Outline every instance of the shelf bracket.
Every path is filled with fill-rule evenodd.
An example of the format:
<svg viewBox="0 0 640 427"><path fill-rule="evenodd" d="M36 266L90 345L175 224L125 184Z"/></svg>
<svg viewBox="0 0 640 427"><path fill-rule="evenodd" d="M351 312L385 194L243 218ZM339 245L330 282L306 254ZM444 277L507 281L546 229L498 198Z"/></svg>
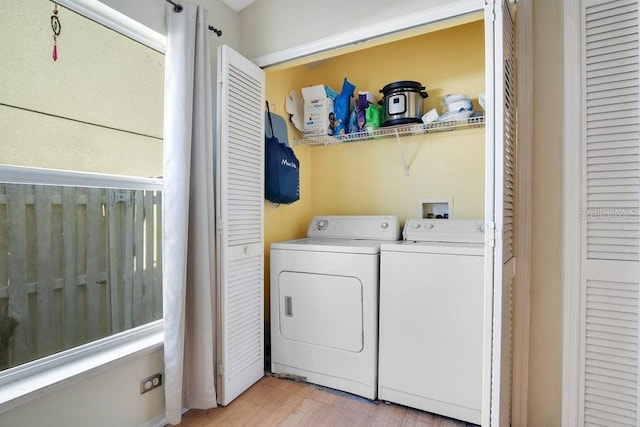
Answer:
<svg viewBox="0 0 640 427"><path fill-rule="evenodd" d="M405 175L408 176L410 175L409 168L409 166L407 162L405 153L401 143L400 136L397 129L394 130L394 131L397 143L401 156L403 162Z"/></svg>

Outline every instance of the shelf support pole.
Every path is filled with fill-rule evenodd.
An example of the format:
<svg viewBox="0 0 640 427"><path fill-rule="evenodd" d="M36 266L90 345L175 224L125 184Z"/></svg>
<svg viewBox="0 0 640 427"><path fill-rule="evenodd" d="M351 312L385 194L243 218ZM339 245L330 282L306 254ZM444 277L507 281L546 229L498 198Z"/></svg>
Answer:
<svg viewBox="0 0 640 427"><path fill-rule="evenodd" d="M408 176L410 175L409 168L409 166L407 162L404 150L402 146L399 134L397 129L394 130L394 131L396 138L397 143L401 156L403 162L405 175Z"/></svg>

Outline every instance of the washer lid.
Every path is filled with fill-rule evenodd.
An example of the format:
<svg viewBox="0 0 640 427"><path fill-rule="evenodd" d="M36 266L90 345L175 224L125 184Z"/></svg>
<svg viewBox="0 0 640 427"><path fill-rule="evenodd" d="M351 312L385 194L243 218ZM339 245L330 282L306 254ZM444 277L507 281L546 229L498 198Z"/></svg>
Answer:
<svg viewBox="0 0 640 427"><path fill-rule="evenodd" d="M288 250L301 251L320 252L349 253L374 255L379 253L381 244L387 241L361 240L334 239L312 238L305 238L301 239L278 242L271 243L271 250Z"/></svg>
<svg viewBox="0 0 640 427"><path fill-rule="evenodd" d="M405 240L425 242L481 243L484 243L484 220L480 219L432 219L412 218L407 220L404 227L403 236Z"/></svg>
<svg viewBox="0 0 640 427"><path fill-rule="evenodd" d="M396 240L400 239L400 230L398 217L389 215L391 216L317 216L313 218L308 228L307 233L308 237L328 238L337 239L358 239L381 240Z"/></svg>

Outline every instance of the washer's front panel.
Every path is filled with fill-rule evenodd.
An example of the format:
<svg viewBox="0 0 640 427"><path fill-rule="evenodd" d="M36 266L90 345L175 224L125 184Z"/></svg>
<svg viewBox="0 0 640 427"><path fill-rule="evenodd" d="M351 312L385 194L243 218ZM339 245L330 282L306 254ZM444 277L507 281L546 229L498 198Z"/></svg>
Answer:
<svg viewBox="0 0 640 427"><path fill-rule="evenodd" d="M484 264L482 256L457 255L452 254L397 252L391 250L381 252L380 289L379 398L439 414L479 424L481 412L483 307L483 278Z"/></svg>

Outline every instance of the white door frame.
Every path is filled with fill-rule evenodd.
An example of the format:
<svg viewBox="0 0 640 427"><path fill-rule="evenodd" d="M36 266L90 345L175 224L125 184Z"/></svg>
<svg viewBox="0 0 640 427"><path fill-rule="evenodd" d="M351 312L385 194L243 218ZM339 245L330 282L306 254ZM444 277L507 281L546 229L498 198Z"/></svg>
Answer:
<svg viewBox="0 0 640 427"><path fill-rule="evenodd" d="M580 220L581 198L581 191L574 191L581 188L581 143L582 139L581 126L581 79L575 77L582 75L580 47L581 32L580 21L580 1L564 0L564 103L563 183L563 312L562 426L578 426L579 412L579 392L580 366L579 362L580 344L580 285L581 224Z"/></svg>

